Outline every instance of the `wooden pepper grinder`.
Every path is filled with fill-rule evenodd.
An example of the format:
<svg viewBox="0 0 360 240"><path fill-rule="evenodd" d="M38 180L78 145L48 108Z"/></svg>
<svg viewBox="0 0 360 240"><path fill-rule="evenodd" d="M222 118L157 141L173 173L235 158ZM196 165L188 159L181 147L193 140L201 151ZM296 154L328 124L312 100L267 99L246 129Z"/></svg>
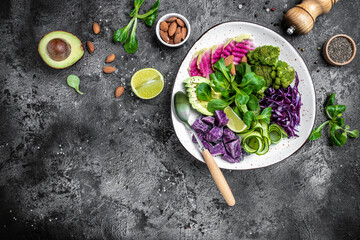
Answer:
<svg viewBox="0 0 360 240"><path fill-rule="evenodd" d="M287 33L290 35L294 33L301 34L307 34L312 29L316 19L320 15L325 14L329 12L334 4L338 2L338 0L303 0L301 4L295 6L288 11L285 16L285 21L287 28L288 26Z"/></svg>

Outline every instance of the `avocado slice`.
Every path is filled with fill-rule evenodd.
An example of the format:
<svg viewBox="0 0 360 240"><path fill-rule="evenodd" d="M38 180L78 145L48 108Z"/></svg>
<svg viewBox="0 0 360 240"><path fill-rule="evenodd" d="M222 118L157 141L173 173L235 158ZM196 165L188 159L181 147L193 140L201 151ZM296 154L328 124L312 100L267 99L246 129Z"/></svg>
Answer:
<svg viewBox="0 0 360 240"><path fill-rule="evenodd" d="M60 69L66 68L74 64L81 59L84 54L84 49L82 44L79 38L72 34L68 32L62 31L54 31L45 35L40 41L38 47L38 51L40 55L46 64L53 68Z"/></svg>

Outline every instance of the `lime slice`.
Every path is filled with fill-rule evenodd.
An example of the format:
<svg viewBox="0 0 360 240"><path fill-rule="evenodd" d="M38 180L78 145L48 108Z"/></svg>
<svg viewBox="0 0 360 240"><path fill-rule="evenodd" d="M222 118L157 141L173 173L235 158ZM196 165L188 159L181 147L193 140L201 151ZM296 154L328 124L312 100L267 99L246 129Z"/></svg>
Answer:
<svg viewBox="0 0 360 240"><path fill-rule="evenodd" d="M229 129L236 133L240 133L245 131L246 129L247 131L247 126L238 115L234 112L232 108L228 106L224 110L225 113L229 119L227 126Z"/></svg>
<svg viewBox="0 0 360 240"><path fill-rule="evenodd" d="M162 74L157 70L153 68L146 68L139 70L132 76L131 81L131 86L132 90L135 94L137 96L142 99L150 99L155 97L160 94L163 89L164 85L164 79Z"/></svg>

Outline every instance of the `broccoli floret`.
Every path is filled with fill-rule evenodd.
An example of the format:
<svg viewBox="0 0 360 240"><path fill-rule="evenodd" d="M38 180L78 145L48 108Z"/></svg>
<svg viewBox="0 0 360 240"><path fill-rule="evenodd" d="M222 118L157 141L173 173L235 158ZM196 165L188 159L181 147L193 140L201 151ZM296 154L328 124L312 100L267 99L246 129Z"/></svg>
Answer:
<svg viewBox="0 0 360 240"><path fill-rule="evenodd" d="M279 55L280 53L280 48L269 45L266 45L259 47L254 50L248 52L247 57L249 61L252 65L261 65L274 66L277 64Z"/></svg>
<svg viewBox="0 0 360 240"><path fill-rule="evenodd" d="M279 89L280 87L285 88L287 88L293 81L295 77L295 71L293 67L289 66L286 62L280 61L279 60L275 68L274 66L273 69L276 73L276 77L274 81L273 82L273 86L275 89Z"/></svg>

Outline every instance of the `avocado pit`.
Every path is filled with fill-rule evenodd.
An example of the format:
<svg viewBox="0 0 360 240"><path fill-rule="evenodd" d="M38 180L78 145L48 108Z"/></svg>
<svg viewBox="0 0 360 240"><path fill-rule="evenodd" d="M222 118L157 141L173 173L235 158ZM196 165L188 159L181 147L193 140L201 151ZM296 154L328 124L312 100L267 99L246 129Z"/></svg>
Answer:
<svg viewBox="0 0 360 240"><path fill-rule="evenodd" d="M47 51L50 58L56 61L62 61L66 59L70 55L71 51L71 45L69 44L64 40L59 38L55 38L48 42L47 47Z"/></svg>

